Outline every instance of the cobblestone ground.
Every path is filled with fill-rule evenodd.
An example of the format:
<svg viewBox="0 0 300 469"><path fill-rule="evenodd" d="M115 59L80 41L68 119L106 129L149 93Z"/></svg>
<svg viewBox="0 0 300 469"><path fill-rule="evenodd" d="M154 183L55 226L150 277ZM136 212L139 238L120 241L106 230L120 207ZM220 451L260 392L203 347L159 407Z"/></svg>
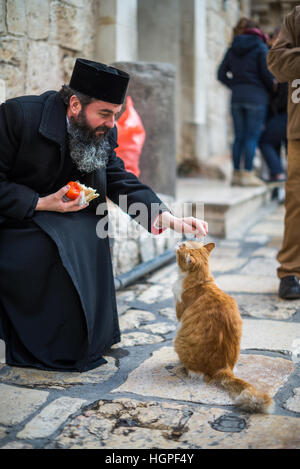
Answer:
<svg viewBox="0 0 300 469"><path fill-rule="evenodd" d="M78 448L159 449L296 448L300 448L300 366L292 352L300 341L300 301L283 301L277 297L276 254L281 241L284 209L280 207L250 228L246 235L224 240L215 240L216 246L211 258L211 267L218 285L237 299L243 318L243 330L242 349L235 373L268 392L274 397L275 407L269 415L247 414L236 410L226 392L197 380L188 378L173 349L173 342L177 326L171 289L177 275L177 268L174 262L117 294L122 334L122 342L113 347L106 357L108 364L86 373L60 373L8 367L4 363L0 365L0 448L53 448L72 449Z"/></svg>

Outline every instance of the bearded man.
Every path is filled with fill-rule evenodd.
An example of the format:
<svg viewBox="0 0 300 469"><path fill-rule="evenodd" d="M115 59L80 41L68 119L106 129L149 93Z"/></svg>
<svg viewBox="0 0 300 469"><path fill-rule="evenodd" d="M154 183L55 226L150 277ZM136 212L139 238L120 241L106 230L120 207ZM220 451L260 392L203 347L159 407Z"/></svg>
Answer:
<svg viewBox="0 0 300 469"><path fill-rule="evenodd" d="M128 211L132 203L143 203L148 209L143 225L149 232L158 233L167 227L204 236L207 232L207 223L193 218L183 219L174 217L152 190L124 168L123 161L116 156L117 136L115 121L122 108L129 80L129 74L115 68L84 59L77 58L69 86L63 86L60 92L49 91L39 96L28 96L11 99L0 106L0 288L0 336L6 343L6 363L10 365L62 371L86 371L105 363L103 353L120 340L114 284L108 237L97 237L96 224L107 214L97 215L96 210L99 203L106 204L106 197L118 204L120 195L127 195ZM79 197L67 202L64 197L69 188L66 184L73 179L97 190L99 198L83 205L79 203Z"/></svg>

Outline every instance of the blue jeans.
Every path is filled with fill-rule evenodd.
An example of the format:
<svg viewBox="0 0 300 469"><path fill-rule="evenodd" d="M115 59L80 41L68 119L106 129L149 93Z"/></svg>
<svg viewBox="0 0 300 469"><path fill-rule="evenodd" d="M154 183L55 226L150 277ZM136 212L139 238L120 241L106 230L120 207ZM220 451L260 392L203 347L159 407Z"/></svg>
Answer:
<svg viewBox="0 0 300 469"><path fill-rule="evenodd" d="M231 104L231 109L234 127L235 137L232 150L233 164L235 170L240 170L242 161L244 169L251 171L253 167L253 161L260 137L263 129L263 125L265 121L267 112L267 105L259 105L247 103L234 103Z"/></svg>
<svg viewBox="0 0 300 469"><path fill-rule="evenodd" d="M259 143L259 147L261 151L262 155L266 162L270 170L271 176L275 176L279 174L284 172L281 161L281 148L283 144L287 148L287 114L277 114L268 119L266 123L265 129L261 136Z"/></svg>

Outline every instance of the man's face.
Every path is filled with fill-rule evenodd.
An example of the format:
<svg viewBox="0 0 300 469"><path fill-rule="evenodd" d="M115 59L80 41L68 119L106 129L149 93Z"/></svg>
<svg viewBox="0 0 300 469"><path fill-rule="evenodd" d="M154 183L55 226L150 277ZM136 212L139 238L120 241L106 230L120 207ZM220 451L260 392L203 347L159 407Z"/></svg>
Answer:
<svg viewBox="0 0 300 469"><path fill-rule="evenodd" d="M110 129L114 127L117 118L123 106L98 100L87 105L83 108L81 104L75 96L72 96L67 114L69 118L79 126L85 129L95 141L103 139Z"/></svg>

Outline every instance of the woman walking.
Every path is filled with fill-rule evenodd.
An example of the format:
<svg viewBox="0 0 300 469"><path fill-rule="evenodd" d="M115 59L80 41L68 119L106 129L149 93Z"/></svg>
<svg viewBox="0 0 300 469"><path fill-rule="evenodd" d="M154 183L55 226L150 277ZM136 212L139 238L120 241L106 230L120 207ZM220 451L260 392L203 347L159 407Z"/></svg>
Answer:
<svg viewBox="0 0 300 469"><path fill-rule="evenodd" d="M232 90L231 105L231 112L233 120L235 137L232 150L233 168L232 185L257 186L264 184L261 180L255 176L253 169L253 161L266 117L268 108L270 95L274 88L274 77L268 70L266 64L266 57L268 50L266 43L267 37L251 19L241 18L234 30L234 38L221 63L218 70L218 80Z"/></svg>

